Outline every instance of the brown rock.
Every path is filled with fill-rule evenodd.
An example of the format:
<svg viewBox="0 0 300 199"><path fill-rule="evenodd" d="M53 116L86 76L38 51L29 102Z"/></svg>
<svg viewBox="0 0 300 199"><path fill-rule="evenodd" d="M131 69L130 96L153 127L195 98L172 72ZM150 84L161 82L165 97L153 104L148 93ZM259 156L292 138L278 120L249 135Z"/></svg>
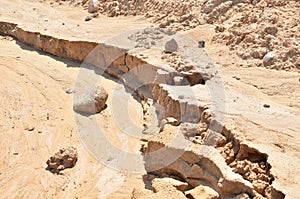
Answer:
<svg viewBox="0 0 300 199"><path fill-rule="evenodd" d="M48 166L47 169L51 171L53 173L57 173L57 174L61 171L67 168L71 168L74 167L76 163L78 158L78 154L76 148L72 147L67 147L69 148L63 148L58 151L60 152L55 153L55 155L50 157L46 162Z"/></svg>
<svg viewBox="0 0 300 199"><path fill-rule="evenodd" d="M266 188L269 184L269 183L259 180L256 180L252 182L253 186L255 190L256 191L261 194L264 194L264 192Z"/></svg>

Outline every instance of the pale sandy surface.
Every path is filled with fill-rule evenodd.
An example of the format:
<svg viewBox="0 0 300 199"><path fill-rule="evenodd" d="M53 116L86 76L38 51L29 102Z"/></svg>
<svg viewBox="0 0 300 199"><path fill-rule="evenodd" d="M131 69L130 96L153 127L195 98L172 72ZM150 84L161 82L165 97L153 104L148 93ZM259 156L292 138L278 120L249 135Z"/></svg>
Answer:
<svg viewBox="0 0 300 199"><path fill-rule="evenodd" d="M37 51L10 38L0 36L0 64L1 68L0 79L0 112L1 147L0 154L0 198L100 198L108 195L112 198L129 198L133 188L141 189L145 186L141 175L131 175L104 167L88 151L80 141L78 136L76 123L72 107L72 96L65 93L66 89L74 86L79 69L79 64L65 60L59 59ZM279 180L282 187L289 187L291 182L296 188L299 181L299 140L300 88L299 73L271 70L253 67L246 67L249 61L242 60L230 52L228 48L207 42L206 50L216 63L222 76L226 89L232 91L229 95L236 96L238 103L229 102L229 114L240 114L241 121L234 121L248 126L236 126L241 133L253 130L253 134L243 135L247 141L251 142L268 152L274 152L274 156L269 157L276 174L284 177ZM3 0L0 10L0 20L17 23L30 30L73 40L90 40L103 41L124 31L152 25L143 17L128 17L110 18L102 16L85 23L84 19L87 14L83 9L65 6L56 6L52 7L47 3L40 3L35 1ZM92 119L97 120L107 136L117 147L126 142L127 149L138 153L140 141L134 138L124 141L122 125L116 123L112 115L113 98L109 97L108 102L108 108ZM77 164L73 169L65 170L63 175L55 175L45 170L46 166L45 161L59 149L68 146L74 146L78 149L79 157ZM110 79L101 79L101 83L111 96L116 96L116 91L128 99L133 111L129 115L137 126L142 126L142 107L129 93L125 91L123 86ZM185 33L196 40L202 39L208 41L212 39L214 33L212 25L204 25ZM256 101L270 104L283 112L278 119L271 111L262 108L251 112L251 107L257 107ZM33 131L24 130L33 127ZM228 121L232 122L229 116Z"/></svg>

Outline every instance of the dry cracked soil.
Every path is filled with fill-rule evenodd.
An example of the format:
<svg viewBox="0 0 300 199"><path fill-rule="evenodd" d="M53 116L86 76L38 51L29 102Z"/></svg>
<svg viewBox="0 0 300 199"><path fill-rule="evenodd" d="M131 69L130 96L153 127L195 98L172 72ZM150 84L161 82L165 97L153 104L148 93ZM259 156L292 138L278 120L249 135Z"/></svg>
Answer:
<svg viewBox="0 0 300 199"><path fill-rule="evenodd" d="M300 0L282 1L278 0L106 0L0 0L0 144L0 198L125 198L144 199L148 198L231 199L263 198L272 199L299 199L300 181L300 71ZM73 104L78 101L85 105L79 109ZM94 87L102 91L94 94Z"/></svg>

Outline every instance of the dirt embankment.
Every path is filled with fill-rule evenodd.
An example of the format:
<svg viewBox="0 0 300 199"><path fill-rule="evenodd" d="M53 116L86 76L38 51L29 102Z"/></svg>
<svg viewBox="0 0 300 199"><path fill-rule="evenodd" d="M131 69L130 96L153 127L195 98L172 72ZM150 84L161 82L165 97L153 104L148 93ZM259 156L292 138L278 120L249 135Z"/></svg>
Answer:
<svg viewBox="0 0 300 199"><path fill-rule="evenodd" d="M194 0L182 1L178 0L174 1L147 0L139 1L119 1L112 0L108 1L99 1L99 13L112 17L132 15L143 15L162 28L168 28L178 31L185 31L206 23L215 24L215 30L218 34L212 41L219 44L228 46L229 49L243 59L248 61L248 67L257 66L281 70L296 71L300 71L300 43L299 10L300 8L298 0L284 1L266 0L268 1L258 0ZM76 6L88 7L89 1L58 1L60 3L69 3ZM271 61L265 62L262 61L265 55L271 51L274 55Z"/></svg>

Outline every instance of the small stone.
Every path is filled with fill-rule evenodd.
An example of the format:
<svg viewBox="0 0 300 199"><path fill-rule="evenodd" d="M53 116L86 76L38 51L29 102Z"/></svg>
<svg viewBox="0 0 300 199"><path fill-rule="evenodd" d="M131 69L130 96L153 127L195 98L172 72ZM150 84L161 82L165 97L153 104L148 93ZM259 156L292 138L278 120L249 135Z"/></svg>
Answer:
<svg viewBox="0 0 300 199"><path fill-rule="evenodd" d="M179 125L179 123L177 119L172 117L167 117L166 120L167 123L172 125L175 126Z"/></svg>
<svg viewBox="0 0 300 199"><path fill-rule="evenodd" d="M269 64L274 60L275 56L276 55L272 52L268 52L263 58L263 61L264 65L268 65Z"/></svg>
<svg viewBox="0 0 300 199"><path fill-rule="evenodd" d="M75 88L70 88L66 90L67 95L68 94L75 93L75 91L76 93Z"/></svg>
<svg viewBox="0 0 300 199"><path fill-rule="evenodd" d="M270 105L268 104L264 104L263 107L266 108L270 108Z"/></svg>
<svg viewBox="0 0 300 199"><path fill-rule="evenodd" d="M32 126L33 127L27 127L24 129L28 131L32 131L36 128Z"/></svg>
<svg viewBox="0 0 300 199"><path fill-rule="evenodd" d="M172 53L177 51L178 49L178 45L175 39L171 39L171 40L166 42L165 47L165 52L168 53Z"/></svg>
<svg viewBox="0 0 300 199"><path fill-rule="evenodd" d="M202 40L198 42L198 47L200 48L204 48L205 46L205 41Z"/></svg>
<svg viewBox="0 0 300 199"><path fill-rule="evenodd" d="M91 16L87 16L84 20L87 21L89 21L93 18Z"/></svg>

